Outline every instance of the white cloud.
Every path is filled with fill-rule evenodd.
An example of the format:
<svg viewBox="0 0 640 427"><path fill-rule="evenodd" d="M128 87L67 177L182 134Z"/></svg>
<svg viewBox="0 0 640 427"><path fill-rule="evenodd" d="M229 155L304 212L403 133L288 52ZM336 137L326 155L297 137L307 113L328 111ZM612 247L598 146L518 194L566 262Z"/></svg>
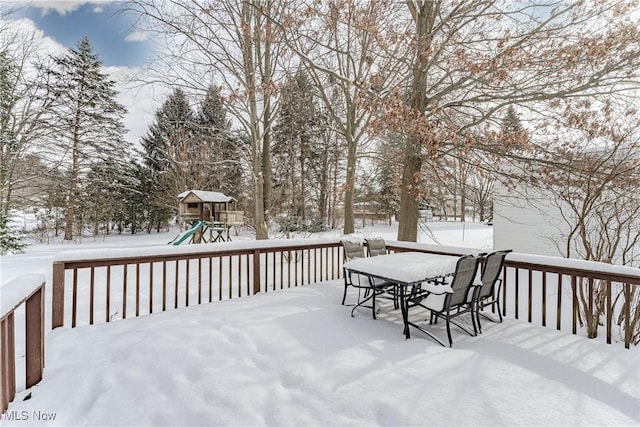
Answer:
<svg viewBox="0 0 640 427"><path fill-rule="evenodd" d="M59 55L64 53L68 50L55 40L50 37L46 36L42 30L40 30L32 20L25 18L19 18L21 19L7 20L5 30L6 28L7 33L2 35L13 34L19 34L32 35L34 45L37 45L40 54L44 54Z"/></svg>
<svg viewBox="0 0 640 427"><path fill-rule="evenodd" d="M147 40L148 36L148 32L139 31L135 31L131 33L130 33L125 37L125 41L130 42L138 42Z"/></svg>
<svg viewBox="0 0 640 427"><path fill-rule="evenodd" d="M119 93L117 99L129 111L124 119L124 124L128 131L126 135L126 140L135 145L139 144L140 139L148 130L149 125L153 122L156 111L162 104L170 92L165 86L147 84L143 85L135 81L137 76L143 71L139 68L124 67L121 66L117 67L105 67L104 71L116 82L116 89Z"/></svg>
<svg viewBox="0 0 640 427"><path fill-rule="evenodd" d="M64 16L65 15L79 9L82 5L90 3L91 4L95 4L94 12L98 13L104 10L100 5L101 4L112 3L121 0L93 0L89 1L77 0L63 0L59 1L51 0L34 0L30 1L15 1L10 3L18 5L27 5L34 8L40 9L43 16L49 13L54 12Z"/></svg>

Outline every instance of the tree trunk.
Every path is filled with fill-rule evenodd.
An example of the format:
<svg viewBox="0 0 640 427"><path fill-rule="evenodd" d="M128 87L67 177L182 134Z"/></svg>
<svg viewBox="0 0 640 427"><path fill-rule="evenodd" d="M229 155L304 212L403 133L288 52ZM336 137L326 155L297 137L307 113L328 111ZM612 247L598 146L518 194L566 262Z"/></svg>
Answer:
<svg viewBox="0 0 640 427"><path fill-rule="evenodd" d="M421 184L419 176L422 164L422 158L416 153L416 149L419 149L419 142L410 139L407 142L403 172L401 197L400 202L398 237L398 241L404 241L417 242L418 202L414 189Z"/></svg>
<svg viewBox="0 0 640 427"><path fill-rule="evenodd" d="M409 0L407 3L416 27L416 36L415 55L413 67L410 104L413 113L425 114L426 106L427 68L429 51L431 42L431 31L435 17L438 11L440 2L431 0L416 4ZM421 182L420 173L422 165L420 134L408 136L405 148L405 160L403 172L399 219L398 241L417 241L418 209L418 201Z"/></svg>
<svg viewBox="0 0 640 427"><path fill-rule="evenodd" d="M73 126L73 141L72 154L71 177L68 194L67 203L67 207L65 219L65 225L64 240L72 241L73 237L73 227L75 212L75 198L79 177L79 154L80 138L78 134L80 123L80 116L81 102L79 98L76 107L75 121Z"/></svg>
<svg viewBox="0 0 640 427"><path fill-rule="evenodd" d="M356 144L350 132L346 134L348 147L346 178L344 196L344 234L351 234L355 232L354 224L353 201L355 182L356 152Z"/></svg>

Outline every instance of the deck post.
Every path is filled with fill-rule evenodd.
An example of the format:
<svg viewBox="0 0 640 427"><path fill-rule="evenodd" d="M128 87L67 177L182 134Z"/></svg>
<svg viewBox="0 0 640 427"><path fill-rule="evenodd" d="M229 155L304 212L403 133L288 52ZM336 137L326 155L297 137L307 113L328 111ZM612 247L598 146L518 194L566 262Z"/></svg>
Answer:
<svg viewBox="0 0 640 427"><path fill-rule="evenodd" d="M26 322L25 326L26 340L26 364L25 368L26 380L26 389L38 383L42 378L44 366L44 300L43 296L44 284L26 301Z"/></svg>
<svg viewBox="0 0 640 427"><path fill-rule="evenodd" d="M63 262L53 262L52 287L52 321L51 328L54 329L63 326L64 320L64 290L65 266Z"/></svg>

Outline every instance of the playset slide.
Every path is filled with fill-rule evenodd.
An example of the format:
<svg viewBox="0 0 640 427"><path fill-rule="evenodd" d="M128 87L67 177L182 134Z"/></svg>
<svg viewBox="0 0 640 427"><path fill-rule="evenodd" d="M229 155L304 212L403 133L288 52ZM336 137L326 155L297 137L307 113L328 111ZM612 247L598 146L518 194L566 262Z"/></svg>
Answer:
<svg viewBox="0 0 640 427"><path fill-rule="evenodd" d="M192 237L197 231L202 231L203 235L208 225L206 221L196 221L191 227L178 235L174 239L167 244L172 245L179 245L185 242L190 243Z"/></svg>

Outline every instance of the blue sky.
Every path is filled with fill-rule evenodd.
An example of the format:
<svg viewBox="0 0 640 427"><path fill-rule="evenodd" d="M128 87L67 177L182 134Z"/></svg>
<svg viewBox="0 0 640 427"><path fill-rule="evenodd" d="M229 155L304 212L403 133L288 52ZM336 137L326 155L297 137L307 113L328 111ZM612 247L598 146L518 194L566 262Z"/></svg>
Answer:
<svg viewBox="0 0 640 427"><path fill-rule="evenodd" d="M18 17L29 18L44 34L66 48L75 47L78 41L84 36L88 37L95 53L99 55L105 66L124 66L133 67L142 65L146 57L149 47L143 34L137 33L133 29L134 18L124 13L118 13L118 9L122 6L122 2L92 2L68 1L32 1L18 13Z"/></svg>
<svg viewBox="0 0 640 427"><path fill-rule="evenodd" d="M123 120L127 130L126 139L133 144L137 144L141 136L145 134L153 120L155 112L166 96L165 88L154 85L141 85L130 77L144 72L144 66L151 44L147 41L145 33L135 32L133 16L120 12L125 3L118 0L94 0L90 2L78 0L20 0L14 1L0 0L0 7L4 16L24 30L34 32L39 54L61 55L69 48L75 48L79 40L87 35L94 51L103 63L103 70L116 82L117 100L129 111Z"/></svg>

